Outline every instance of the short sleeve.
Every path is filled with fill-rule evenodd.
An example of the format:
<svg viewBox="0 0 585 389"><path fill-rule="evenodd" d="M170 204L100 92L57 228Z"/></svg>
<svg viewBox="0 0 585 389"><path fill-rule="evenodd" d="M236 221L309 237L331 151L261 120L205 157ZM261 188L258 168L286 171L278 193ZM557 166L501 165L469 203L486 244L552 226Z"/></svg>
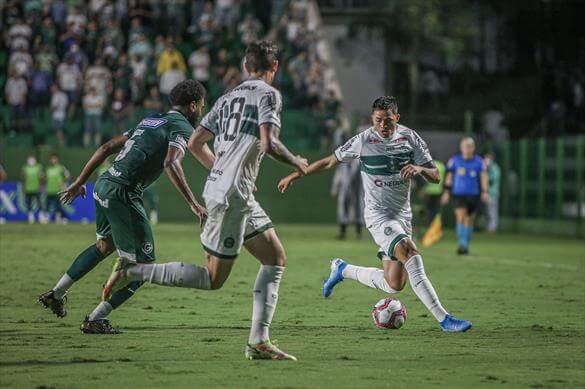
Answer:
<svg viewBox="0 0 585 389"><path fill-rule="evenodd" d="M216 136L218 136L220 132L219 125L219 118L220 120L219 113L218 104L217 102L212 108L203 118L199 123L202 127L211 132Z"/></svg>
<svg viewBox="0 0 585 389"><path fill-rule="evenodd" d="M280 128L281 126L281 121L280 117L282 109L282 98L279 92L275 90L266 91L261 97L258 108L258 125L261 125L265 123L270 123L275 125Z"/></svg>
<svg viewBox="0 0 585 389"><path fill-rule="evenodd" d="M131 138L135 130L135 128L132 128L127 130L122 134L125 136L129 138Z"/></svg>
<svg viewBox="0 0 585 389"><path fill-rule="evenodd" d="M446 167L446 171L449 172L454 172L455 168L455 157L451 157L448 161Z"/></svg>
<svg viewBox="0 0 585 389"><path fill-rule="evenodd" d="M425 141L417 133L413 131L412 148L413 146L413 154L414 161L416 165L423 165L431 161L432 161L432 157Z"/></svg>
<svg viewBox="0 0 585 389"><path fill-rule="evenodd" d="M360 157L362 145L361 133L351 138L344 144L336 149L334 152L335 157L341 162L345 162L356 159Z"/></svg>
<svg viewBox="0 0 585 389"><path fill-rule="evenodd" d="M181 151L185 152L189 138L190 138L194 130L192 127L186 124L182 125L175 124L171 129L169 136L169 145L180 149Z"/></svg>

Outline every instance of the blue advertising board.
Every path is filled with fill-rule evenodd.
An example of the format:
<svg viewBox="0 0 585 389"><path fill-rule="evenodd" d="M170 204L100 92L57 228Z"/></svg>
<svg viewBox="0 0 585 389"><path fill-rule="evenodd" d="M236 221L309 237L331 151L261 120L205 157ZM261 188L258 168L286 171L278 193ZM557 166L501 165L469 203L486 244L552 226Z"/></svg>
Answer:
<svg viewBox="0 0 585 389"><path fill-rule="evenodd" d="M16 182L2 182L0 185L0 220L5 221L25 221L28 219L26 206L25 195L21 185ZM65 213L63 217L73 222L90 222L95 220L95 207L93 198L92 196L94 183L90 183L86 185L86 191L87 195L85 199L79 197L75 199L71 205L63 205L63 209ZM38 220L38 204L33 204L35 214ZM45 196L43 195L40 200L45 203Z"/></svg>

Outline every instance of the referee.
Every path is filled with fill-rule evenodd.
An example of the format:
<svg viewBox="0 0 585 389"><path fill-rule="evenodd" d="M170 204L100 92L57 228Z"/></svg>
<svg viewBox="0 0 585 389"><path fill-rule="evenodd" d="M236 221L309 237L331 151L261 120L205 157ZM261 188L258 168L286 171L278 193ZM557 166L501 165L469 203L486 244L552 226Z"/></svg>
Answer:
<svg viewBox="0 0 585 389"><path fill-rule="evenodd" d="M469 254L469 246L473 230L474 220L474 216L479 207L481 202L487 203L488 199L488 178L484 163L481 157L475 154L475 141L470 137L466 137L460 140L460 152L451 158L447 164L447 171L442 199L443 204L448 203L450 194L452 193L455 207L456 225L456 230L459 246L457 252L460 255Z"/></svg>

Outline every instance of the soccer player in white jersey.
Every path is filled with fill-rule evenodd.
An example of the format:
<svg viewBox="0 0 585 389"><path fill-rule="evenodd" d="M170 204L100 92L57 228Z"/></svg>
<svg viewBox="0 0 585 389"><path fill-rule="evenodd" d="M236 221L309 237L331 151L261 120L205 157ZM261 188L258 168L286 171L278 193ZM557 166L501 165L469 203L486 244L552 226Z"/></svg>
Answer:
<svg viewBox="0 0 585 389"><path fill-rule="evenodd" d="M218 99L212 109L203 119L189 140L188 147L197 159L210 171L203 194L208 214L208 218L201 234L201 241L205 251L206 265L200 266L178 262L162 264L142 264L119 260L104 289L104 297L132 280L148 281L154 284L209 290L220 289L227 279L243 245L261 264L254 286L252 324L245 355L249 359L297 360L294 356L284 352L271 343L268 332L277 303L279 286L286 262L285 252L269 218L255 199L253 193L255 182L263 155L267 154L279 161L295 168L300 175L305 174L308 164L306 159L292 154L279 140L282 101L280 93L271 85L278 67L276 46L269 42L251 43L247 48L244 66L251 77ZM206 144L214 138L214 154Z"/></svg>
<svg viewBox="0 0 585 389"><path fill-rule="evenodd" d="M426 144L416 132L398 123L400 117L396 101L393 97L385 96L375 100L372 107L372 116L373 126L355 136L337 149L333 154L310 165L305 175L309 175L334 167L340 163L359 159L365 196L365 209L364 214L366 225L379 249L379 256L382 261L383 269L355 266L337 258L332 261L329 279L325 281L322 292L324 297L330 297L335 285L347 278L355 280L369 287L379 289L389 293L397 293L403 289L408 278L415 293L440 324L445 332L463 332L473 327L470 322L454 318L443 308L435 291L425 272L422 258L412 239L410 196L411 179L418 176L436 184L440 179L438 170L434 164ZM293 173L279 181L279 191L284 192L301 174Z"/></svg>

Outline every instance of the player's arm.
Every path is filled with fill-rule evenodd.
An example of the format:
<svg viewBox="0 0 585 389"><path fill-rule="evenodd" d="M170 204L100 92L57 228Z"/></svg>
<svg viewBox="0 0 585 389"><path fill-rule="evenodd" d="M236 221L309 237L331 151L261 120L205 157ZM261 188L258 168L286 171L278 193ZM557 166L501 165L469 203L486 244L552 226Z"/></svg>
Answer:
<svg viewBox="0 0 585 389"><path fill-rule="evenodd" d="M436 184L440 182L440 176L439 171L433 161L429 161L422 165L408 164L401 169L400 174L402 178L407 179L413 178L417 176L421 176L427 181Z"/></svg>
<svg viewBox="0 0 585 389"><path fill-rule="evenodd" d="M331 156L326 157L315 162L311 164L306 168L306 171L303 175L298 172L294 172L280 180L278 187L280 192L284 193L289 186L296 180L302 177L314 174L336 167L340 162L334 154L329 155Z"/></svg>
<svg viewBox="0 0 585 389"><path fill-rule="evenodd" d="M61 201L66 204L71 203L76 197L80 195L85 199L85 184L94 171L111 155L119 152L123 148L124 144L128 139L128 135L119 135L101 146L96 150L79 175L69 187L63 191L59 193Z"/></svg>
<svg viewBox="0 0 585 389"><path fill-rule="evenodd" d="M487 203L489 196L488 192L489 188L489 178L487 173L485 169L480 173L481 198L481 200L485 203Z"/></svg>
<svg viewBox="0 0 585 389"><path fill-rule="evenodd" d="M190 151L197 160L204 166L210 171L215 161L215 156L209 147L207 143L214 138L214 134L203 126L199 125L195 130L191 136L188 142L188 147Z"/></svg>
<svg viewBox="0 0 585 389"><path fill-rule="evenodd" d="M441 199L441 203L444 205L448 203L449 201L450 193L452 185L453 178L453 174L451 171L447 171L445 177L443 188L443 193Z"/></svg>
<svg viewBox="0 0 585 389"><path fill-rule="evenodd" d="M193 213L199 217L200 221L200 226L203 226L207 217L207 213L204 207L199 204L188 185L182 166L182 161L184 157L184 151L181 149L170 144L163 165L169 178L173 184L181 194L191 209Z"/></svg>
<svg viewBox="0 0 585 389"><path fill-rule="evenodd" d="M280 140L279 135L280 131L279 127L271 123L267 122L260 125L261 151L270 156L274 159L280 162L296 168L301 174L305 175L308 164L306 159L300 156L292 154Z"/></svg>

